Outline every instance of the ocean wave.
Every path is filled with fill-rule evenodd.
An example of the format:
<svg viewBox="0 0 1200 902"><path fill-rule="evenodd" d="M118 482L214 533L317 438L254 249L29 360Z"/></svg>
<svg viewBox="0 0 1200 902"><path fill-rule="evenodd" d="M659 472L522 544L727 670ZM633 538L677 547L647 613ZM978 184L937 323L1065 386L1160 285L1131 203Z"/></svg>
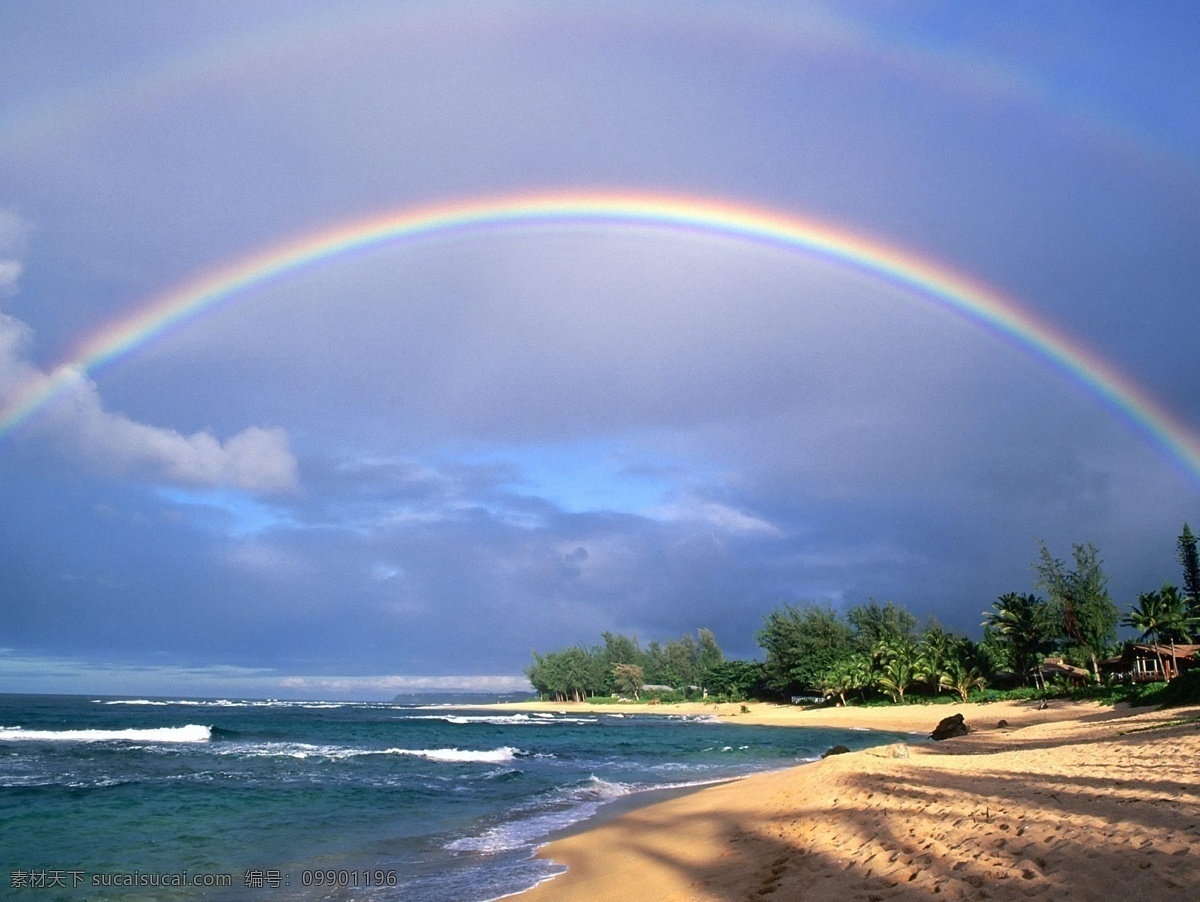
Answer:
<svg viewBox="0 0 1200 902"><path fill-rule="evenodd" d="M433 717L429 719L441 720L448 723L462 725L466 724L479 723L498 725L520 724L530 722L529 716L524 714L516 714L514 715L482 716L458 715L448 715L441 717Z"/></svg>
<svg viewBox="0 0 1200 902"><path fill-rule="evenodd" d="M254 744L232 743L213 749L218 755L251 758L292 758L296 759L323 758L333 759L351 757L361 750L294 742L267 742Z"/></svg>
<svg viewBox="0 0 1200 902"><path fill-rule="evenodd" d="M518 713L517 714L475 715L419 715L407 719L416 720L434 720L457 725L484 724L506 726L531 726L573 724L591 724L599 722L596 717L564 717L541 713L528 714Z"/></svg>
<svg viewBox="0 0 1200 902"><path fill-rule="evenodd" d="M254 758L278 758L338 760L381 755L398 755L414 757L442 763L480 763L503 764L511 762L518 756L540 757L512 747L505 747L489 750L466 750L455 748L425 749L410 749L392 748L382 749L312 744L296 742L268 742L249 744L232 744L214 750L220 755Z"/></svg>
<svg viewBox="0 0 1200 902"><path fill-rule="evenodd" d="M706 780L659 784L632 784L604 780L593 775L584 784L562 788L525 806L532 814L493 826L475 835L457 838L443 847L451 851L495 854L528 848L532 850L554 833L592 817L604 804L638 792L695 787L723 781Z"/></svg>
<svg viewBox="0 0 1200 902"><path fill-rule="evenodd" d="M561 789L531 804L539 810L529 816L498 824L472 836L461 837L446 844L445 848L450 851L495 854L533 847L553 833L591 817L605 803L635 791L632 785L605 781L593 775L586 784L568 789Z"/></svg>
<svg viewBox="0 0 1200 902"><path fill-rule="evenodd" d="M297 708L315 710L366 707L391 707L370 703L281 700L274 699L260 700L200 699L179 699L161 700L139 699L93 699L93 703L107 705L208 707L227 708Z"/></svg>
<svg viewBox="0 0 1200 902"><path fill-rule="evenodd" d="M393 748L374 753L379 754L392 754L417 757L432 761L448 763L506 763L514 760L520 754L525 754L519 749L507 746L490 750L466 750L455 748L429 749L407 749Z"/></svg>
<svg viewBox="0 0 1200 902"><path fill-rule="evenodd" d="M174 743L183 742L204 742L211 739L211 727L189 724L181 727L112 730L94 729L62 730L29 730L19 727L0 727L0 741L65 741L80 742L113 741L164 742Z"/></svg>
<svg viewBox="0 0 1200 902"><path fill-rule="evenodd" d="M95 700L96 703L107 705L153 706L166 706L173 703L167 701L140 699L130 699L128 700Z"/></svg>

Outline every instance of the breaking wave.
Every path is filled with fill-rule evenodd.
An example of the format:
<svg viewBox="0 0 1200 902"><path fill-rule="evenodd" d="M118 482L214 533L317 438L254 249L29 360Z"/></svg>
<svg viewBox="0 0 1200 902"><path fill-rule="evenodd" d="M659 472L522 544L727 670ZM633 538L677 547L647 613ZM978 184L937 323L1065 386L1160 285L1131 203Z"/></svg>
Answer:
<svg viewBox="0 0 1200 902"><path fill-rule="evenodd" d="M209 726L189 724L179 727L113 730L93 729L65 730L29 730L19 727L0 727L0 741L60 741L83 742L110 741L161 742L204 742L212 739L212 731Z"/></svg>
<svg viewBox="0 0 1200 902"><path fill-rule="evenodd" d="M433 761L452 763L478 762L487 763L506 763L514 760L522 750L506 746L497 749L482 751L452 748L415 750L394 748L384 750L379 754L392 754L418 757Z"/></svg>

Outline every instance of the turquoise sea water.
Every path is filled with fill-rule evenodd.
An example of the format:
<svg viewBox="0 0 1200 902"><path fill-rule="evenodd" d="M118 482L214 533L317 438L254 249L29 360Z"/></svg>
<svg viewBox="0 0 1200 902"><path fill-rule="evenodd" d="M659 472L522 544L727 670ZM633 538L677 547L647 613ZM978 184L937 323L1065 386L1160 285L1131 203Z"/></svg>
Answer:
<svg viewBox="0 0 1200 902"><path fill-rule="evenodd" d="M553 832L593 815L606 802L648 789L710 782L814 759L834 743L860 748L906 737L874 732L740 726L709 718L561 713L539 715L370 703L110 698L0 695L0 897L40 899L232 899L481 901L526 888L556 872L555 866L530 856Z"/></svg>

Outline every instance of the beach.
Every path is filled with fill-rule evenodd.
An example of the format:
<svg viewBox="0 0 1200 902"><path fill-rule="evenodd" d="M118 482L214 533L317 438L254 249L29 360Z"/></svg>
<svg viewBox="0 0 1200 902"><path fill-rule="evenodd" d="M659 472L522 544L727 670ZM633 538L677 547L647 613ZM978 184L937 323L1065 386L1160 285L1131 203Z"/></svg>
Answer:
<svg viewBox="0 0 1200 902"><path fill-rule="evenodd" d="M1200 707L1158 711L1055 701L1043 710L1032 702L811 710L757 704L746 706L661 706L662 713L713 713L732 722L856 728L927 734L943 716L962 712L973 733L938 743L890 743L777 772L752 776L625 812L543 846L538 855L568 868L566 872L521 895L522 902L802 899L874 902L893 899L1102 899L1175 900L1200 896ZM584 705L548 705L546 709L579 711Z"/></svg>

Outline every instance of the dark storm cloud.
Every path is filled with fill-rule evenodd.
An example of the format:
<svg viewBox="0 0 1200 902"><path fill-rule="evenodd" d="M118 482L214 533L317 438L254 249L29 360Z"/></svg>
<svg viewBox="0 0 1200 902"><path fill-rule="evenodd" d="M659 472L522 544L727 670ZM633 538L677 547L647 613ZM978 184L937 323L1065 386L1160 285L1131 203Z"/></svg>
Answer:
<svg viewBox="0 0 1200 902"><path fill-rule="evenodd" d="M1102 548L1119 603L1174 576L1173 542L1183 519L1200 520L1196 481L1069 374L926 299L825 261L704 235L621 226L502 230L380 249L256 287L80 383L75 400L1 442L0 686L143 691L183 684L210 692L382 694L439 680L517 680L531 649L594 641L608 629L665 639L707 625L732 654L751 655L762 615L780 601L892 599L967 632L998 593L1030 588L1035 535L1060 553L1089 538ZM257 5L249 10L172 8L147 16L50 4L16 11L0 42L0 69L18 89L0 105L0 400L42 379L90 334L200 273L331 225L441 199L574 187L664 191L744 200L872 237L992 284L1114 362L1191 424L1200 422L1195 359L1200 119L1179 92L1195 76L1194 25L1167 6L1134 17L1106 8L1067 28L1051 8L863 10L821 5L441 4L402 6Z"/></svg>

